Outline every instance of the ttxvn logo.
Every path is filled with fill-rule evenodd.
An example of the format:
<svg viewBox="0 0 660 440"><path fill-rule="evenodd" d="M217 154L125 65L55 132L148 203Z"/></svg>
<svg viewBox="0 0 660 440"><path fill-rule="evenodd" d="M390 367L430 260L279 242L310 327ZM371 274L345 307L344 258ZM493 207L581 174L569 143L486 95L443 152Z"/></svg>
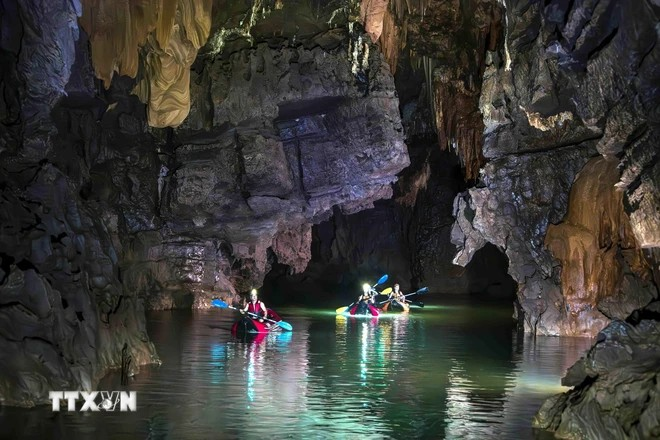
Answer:
<svg viewBox="0 0 660 440"><path fill-rule="evenodd" d="M137 397L136 392L112 391L94 391L90 392L78 391L50 391L49 396L52 402L52 411L60 411L61 405L60 400L68 400L67 411L76 411L76 401L81 397L84 402L79 411L115 411L119 403L119 411L136 411L136 406Z"/></svg>

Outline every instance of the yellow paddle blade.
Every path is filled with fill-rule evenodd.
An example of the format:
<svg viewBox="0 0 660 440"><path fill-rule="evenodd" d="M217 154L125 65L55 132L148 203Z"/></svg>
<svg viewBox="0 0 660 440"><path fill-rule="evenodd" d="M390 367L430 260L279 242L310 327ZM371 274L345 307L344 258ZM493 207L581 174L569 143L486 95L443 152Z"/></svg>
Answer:
<svg viewBox="0 0 660 440"><path fill-rule="evenodd" d="M343 306L336 309L336 314L341 314L345 312L347 308L347 306Z"/></svg>
<svg viewBox="0 0 660 440"><path fill-rule="evenodd" d="M392 291L393 289L390 287L389 287L385 289L381 292L379 293L382 295L389 295Z"/></svg>

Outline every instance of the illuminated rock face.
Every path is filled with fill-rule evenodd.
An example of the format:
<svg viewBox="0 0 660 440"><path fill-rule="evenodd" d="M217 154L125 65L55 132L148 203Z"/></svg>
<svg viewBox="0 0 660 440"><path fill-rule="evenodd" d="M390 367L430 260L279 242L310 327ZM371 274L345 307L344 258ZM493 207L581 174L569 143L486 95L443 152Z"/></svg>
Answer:
<svg viewBox="0 0 660 440"><path fill-rule="evenodd" d="M135 91L142 101L148 104L148 122L151 127L176 127L187 117L190 106L189 83L189 71L198 51L206 42L211 28L211 12L212 0L152 0L144 2L118 2L106 0L82 0L81 26L89 36L93 66L96 75L108 89L115 73L136 78L141 67L143 75Z"/></svg>
<svg viewBox="0 0 660 440"><path fill-rule="evenodd" d="M172 306L171 291L194 293L190 300L196 308L207 306L211 297L221 294L229 298L235 293L259 287L274 261L290 266L296 273L304 270L310 258L311 225L329 218L334 207L347 214L371 207L376 200L391 197L396 174L410 163L404 143L392 78L380 54L372 50L366 63L370 73L367 84L360 81L345 45L332 51L318 47L308 50L301 46L272 49L265 43L248 50L208 63L203 74L194 78L193 95L197 101L190 116L174 135L175 146L167 165L170 170L163 189L159 215L164 225L157 238L147 238L153 232L138 232L140 245L132 255L126 276L130 285L149 296L151 308L166 308ZM176 267L174 271L162 270L162 255L166 257ZM208 132L197 129L204 126L213 127ZM198 249L187 256L186 249Z"/></svg>
<svg viewBox="0 0 660 440"><path fill-rule="evenodd" d="M652 281L652 272L632 233L629 218L623 209L622 192L615 188L619 175L617 168L618 161L599 157L590 160L580 172L573 185L569 199L568 212L562 223L548 226L545 243L551 254L561 262L561 283L567 322L569 327L564 333L593 334L603 328L607 322L602 312L609 318L625 319L635 310L645 306L654 298L656 292L652 285L646 288L642 285ZM635 289L624 289L624 268L627 278L641 280Z"/></svg>
<svg viewBox="0 0 660 440"><path fill-rule="evenodd" d="M658 132L657 119L658 104L656 64L660 56L651 3L644 1L625 7L614 1L592 5L557 2L534 3L520 0L502 2L505 12L503 42L487 56L480 105L485 128L483 154L488 163L481 169L479 183L461 197L453 238L459 249L455 262L464 265L486 240L498 246L509 257L509 272L519 285L517 316L524 322L527 331L539 334L593 336L615 318L622 319L657 296L658 270L657 234L660 170L656 161Z"/></svg>

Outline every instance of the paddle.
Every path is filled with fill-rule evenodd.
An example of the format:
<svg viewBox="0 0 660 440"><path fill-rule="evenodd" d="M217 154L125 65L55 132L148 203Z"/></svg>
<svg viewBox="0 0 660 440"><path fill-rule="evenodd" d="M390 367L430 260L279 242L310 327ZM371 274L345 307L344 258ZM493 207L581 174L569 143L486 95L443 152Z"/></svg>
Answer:
<svg viewBox="0 0 660 440"><path fill-rule="evenodd" d="M374 296L382 296L389 295L392 291L393 289L390 287L388 287L376 295Z"/></svg>
<svg viewBox="0 0 660 440"><path fill-rule="evenodd" d="M249 312L244 312L253 317L257 319L263 319L270 322L274 323L283 329L288 331L292 331L292 327L289 323L282 321L277 321L267 318L260 317L259 315ZM228 308L239 311L241 310L230 305L219 299L213 299L211 303L212 306L220 308Z"/></svg>
<svg viewBox="0 0 660 440"><path fill-rule="evenodd" d="M428 287L425 287L420 289L415 292L404 295L404 297L406 297L418 294L423 294L428 292ZM383 301L377 304L380 305L392 300L388 299L384 301ZM423 305L419 306L422 307L423 307Z"/></svg>
<svg viewBox="0 0 660 440"><path fill-rule="evenodd" d="M349 306L343 306L339 308L336 309L336 314L341 314L345 312L351 308L356 302L352 302ZM382 284L386 282L388 278L388 274L384 274L372 287L372 289L373 289L378 285Z"/></svg>

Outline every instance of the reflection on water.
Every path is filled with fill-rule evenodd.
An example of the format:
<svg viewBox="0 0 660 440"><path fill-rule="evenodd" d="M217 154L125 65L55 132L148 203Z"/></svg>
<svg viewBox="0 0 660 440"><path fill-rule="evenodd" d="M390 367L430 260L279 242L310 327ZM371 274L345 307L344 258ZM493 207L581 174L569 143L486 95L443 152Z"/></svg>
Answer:
<svg viewBox="0 0 660 440"><path fill-rule="evenodd" d="M129 389L138 393L137 413L52 413L49 406L31 410L0 407L0 437L17 438L127 439L132 438L164 439L269 438L332 438L531 439L540 436L531 430L531 419L545 398L564 390L559 382L566 369L590 346L590 340L519 336L512 329L509 308L471 307L465 305L429 306L416 313L366 318L345 317L313 310L281 310L283 317L294 326L294 331L267 335L245 342L232 337L229 330L235 315L226 309L201 312L158 312L149 314L149 330L164 364L147 367L125 387L120 386L120 377L114 374L104 379L98 390Z"/></svg>

